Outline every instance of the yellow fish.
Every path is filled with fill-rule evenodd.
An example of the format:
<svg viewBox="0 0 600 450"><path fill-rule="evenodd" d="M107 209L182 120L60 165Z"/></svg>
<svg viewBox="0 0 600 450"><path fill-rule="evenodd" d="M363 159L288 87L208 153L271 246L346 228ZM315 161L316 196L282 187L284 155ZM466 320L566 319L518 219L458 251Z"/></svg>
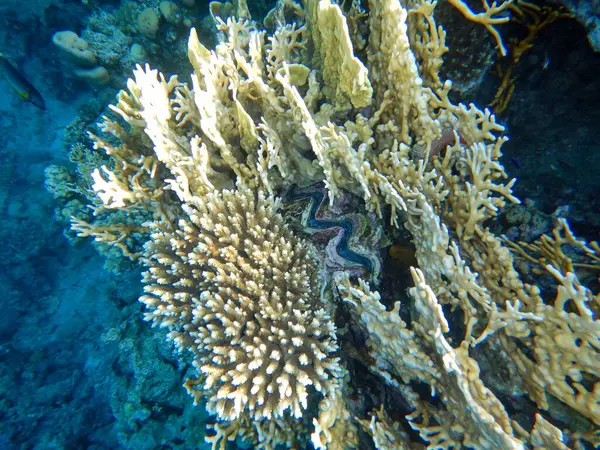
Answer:
<svg viewBox="0 0 600 450"><path fill-rule="evenodd" d="M45 103L41 95L31 83L25 79L25 77L10 63L4 55L0 53L0 72L7 80L10 85L23 100L28 101L40 109L45 110Z"/></svg>

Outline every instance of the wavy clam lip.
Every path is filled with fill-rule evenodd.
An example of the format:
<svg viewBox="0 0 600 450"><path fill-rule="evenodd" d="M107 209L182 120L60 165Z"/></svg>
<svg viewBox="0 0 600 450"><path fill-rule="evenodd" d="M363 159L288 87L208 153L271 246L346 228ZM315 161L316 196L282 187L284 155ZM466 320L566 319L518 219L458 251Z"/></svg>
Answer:
<svg viewBox="0 0 600 450"><path fill-rule="evenodd" d="M376 280L381 265L375 255L370 255L365 249L357 248L351 241L360 223L359 213L346 214L336 217L318 217L325 208L324 203L327 196L326 189L319 183L305 188L294 185L287 190L283 197L284 202L289 203L309 200L302 214L302 224L304 231L313 234L338 229L327 245L327 252L331 259L335 260L332 265L344 268L361 267Z"/></svg>

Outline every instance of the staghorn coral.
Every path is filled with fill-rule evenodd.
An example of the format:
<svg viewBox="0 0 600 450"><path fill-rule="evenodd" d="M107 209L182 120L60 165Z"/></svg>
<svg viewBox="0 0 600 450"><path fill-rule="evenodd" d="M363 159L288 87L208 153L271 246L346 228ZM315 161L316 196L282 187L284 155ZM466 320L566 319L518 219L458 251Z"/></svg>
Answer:
<svg viewBox="0 0 600 450"><path fill-rule="evenodd" d="M503 43L499 31L494 27L497 25L506 23L509 21L509 17L503 15L504 12L509 9L514 0L507 0L498 2L494 1L491 6L487 0L482 1L483 5L484 11L479 13L475 13L470 9L468 4L461 0L447 0L456 8L469 20L483 25L492 35L496 41L500 53L504 56L508 53Z"/></svg>
<svg viewBox="0 0 600 450"><path fill-rule="evenodd" d="M290 233L277 212L278 202L260 192L226 190L209 194L183 206L188 218L181 218L174 230L164 229L157 223L146 247L145 263L149 268L144 277L146 295L140 299L149 309L145 319L170 329L169 336L180 350L190 350L203 383L190 391L197 397L207 396L208 410L227 420L235 420L245 413L254 419L281 418L288 411L298 419L307 407L311 388L325 395L333 389L342 370L333 354L337 349L334 326L327 313L319 304L319 282L310 247Z"/></svg>
<svg viewBox="0 0 600 450"><path fill-rule="evenodd" d="M449 329L440 304L432 290L425 282L425 276L420 270L411 268L411 274L416 286L409 291L414 300L417 316L414 323L415 331L410 330L398 316L399 302L392 311L386 311L379 301L378 294L370 291L369 286L363 282L359 287L352 287L347 278L340 278L338 287L344 299L355 306L364 326L368 328L371 348L378 363L376 370L384 376L388 383L398 385L397 376L404 381L404 396L413 402L414 412L408 418L412 427L419 432L423 438L435 447L446 448L451 446L462 445L473 448L523 448L522 444L514 435L509 418L502 404L488 388L479 380L479 367L476 361L468 356L468 345L466 341L454 350L444 335ZM447 408L427 407L421 402L408 383L412 380L418 380L429 385L433 395L441 399Z"/></svg>
<svg viewBox="0 0 600 450"><path fill-rule="evenodd" d="M365 431L371 436L377 449L382 450L399 450L419 449L424 448L418 444L411 443L407 433L402 430L399 423L391 421L387 416L383 408L379 410L375 410L371 412L371 420L362 419L360 423Z"/></svg>

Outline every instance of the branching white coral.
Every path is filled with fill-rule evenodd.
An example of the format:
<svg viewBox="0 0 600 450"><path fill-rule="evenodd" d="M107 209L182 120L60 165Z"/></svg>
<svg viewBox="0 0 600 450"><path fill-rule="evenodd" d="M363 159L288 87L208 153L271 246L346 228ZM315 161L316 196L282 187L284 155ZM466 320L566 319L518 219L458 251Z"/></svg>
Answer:
<svg viewBox="0 0 600 450"><path fill-rule="evenodd" d="M146 264L149 269L144 275L146 295L141 299L149 309L146 318L154 323L171 329L169 336L181 350L189 349L202 379L209 410L225 420L235 420L245 413L255 419L281 417L288 411L295 417L301 417L307 406L311 390L326 394L334 388L341 369L333 354L337 349L334 326L325 310L319 304L319 284L310 246L295 237L287 228L277 210L277 200L251 191L224 191L211 193L184 206L187 217L181 219L173 231L157 225L146 248Z"/></svg>

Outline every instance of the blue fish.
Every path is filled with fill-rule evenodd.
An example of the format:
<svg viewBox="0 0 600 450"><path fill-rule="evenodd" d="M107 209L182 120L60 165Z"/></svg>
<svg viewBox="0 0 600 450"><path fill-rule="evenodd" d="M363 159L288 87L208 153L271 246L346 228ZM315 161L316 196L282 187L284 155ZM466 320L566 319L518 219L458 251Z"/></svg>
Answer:
<svg viewBox="0 0 600 450"><path fill-rule="evenodd" d="M25 101L31 102L35 106L45 111L45 102L41 95L33 85L12 65L2 53L0 53L0 72L6 79L15 92Z"/></svg>

